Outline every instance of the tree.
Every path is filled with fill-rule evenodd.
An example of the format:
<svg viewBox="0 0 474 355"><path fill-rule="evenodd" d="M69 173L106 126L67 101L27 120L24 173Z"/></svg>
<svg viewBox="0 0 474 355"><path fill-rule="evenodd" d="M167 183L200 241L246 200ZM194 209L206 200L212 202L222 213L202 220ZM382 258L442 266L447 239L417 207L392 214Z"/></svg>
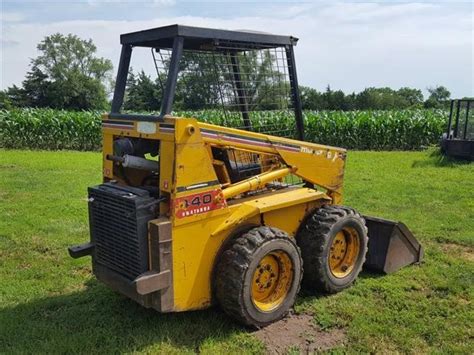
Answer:
<svg viewBox="0 0 474 355"><path fill-rule="evenodd" d="M350 111L355 110L357 109L356 100L356 94L354 91L352 94L346 95L345 100L345 104L346 110Z"/></svg>
<svg viewBox="0 0 474 355"><path fill-rule="evenodd" d="M206 55L185 52L180 62L179 74L174 105L175 109L195 110L220 107L222 101L238 110L241 104L236 97L237 93L245 99L248 110L270 110L286 108L289 103L289 86L285 81L282 73L271 67L275 56L269 52L259 53L255 51L222 56ZM239 80L235 79L237 74L233 72L234 67L238 67ZM165 73L169 63L164 63Z"/></svg>
<svg viewBox="0 0 474 355"><path fill-rule="evenodd" d="M104 80L112 69L112 64L110 60L102 58L96 58L95 54L97 50L91 39L87 40L81 40L78 36L69 34L67 36L57 33L46 37L43 41L38 44L37 49L43 53L32 61L32 66L39 69L47 75L53 80L67 80L71 74L78 74L92 79L96 79L100 81Z"/></svg>
<svg viewBox="0 0 474 355"><path fill-rule="evenodd" d="M107 104L106 86L110 80L110 74L113 67L110 60L94 56L97 49L91 40L83 40L72 34L64 35L57 33L46 37L38 44L37 49L42 53L31 61L31 68L22 84L22 89L14 87L6 91L14 104L18 106L50 107L68 109L104 109Z"/></svg>
<svg viewBox="0 0 474 355"><path fill-rule="evenodd" d="M415 89L407 87L402 87L397 91L397 95L403 100L403 105L405 109L405 107L418 108L422 106L424 99L423 94L420 89Z"/></svg>
<svg viewBox="0 0 474 355"><path fill-rule="evenodd" d="M6 91L4 91L0 90L0 110L8 110L12 108L12 104L10 99Z"/></svg>
<svg viewBox="0 0 474 355"><path fill-rule="evenodd" d="M398 92L392 89L387 87L379 88L370 87L365 89L361 93L357 94L355 99L357 108L360 109L388 110L393 109L401 109L406 108L409 106L408 102L401 97Z"/></svg>
<svg viewBox="0 0 474 355"><path fill-rule="evenodd" d="M444 107L451 96L451 94L447 88L443 86L435 86L437 87L432 87L428 88L429 96L426 102L425 103L425 107L428 108L440 108Z"/></svg>
<svg viewBox="0 0 474 355"><path fill-rule="evenodd" d="M324 105L324 101L321 93L314 89L309 87L301 86L300 87L300 96L303 110L322 110Z"/></svg>
<svg viewBox="0 0 474 355"><path fill-rule="evenodd" d="M48 79L48 75L44 73L37 67L33 67L31 71L26 74L26 78L23 82L23 86L19 93L23 102L22 106L36 106L40 107L53 106L51 100L53 97L52 92L52 83Z"/></svg>
<svg viewBox="0 0 474 355"><path fill-rule="evenodd" d="M137 75L134 74L132 69L130 69L127 84L127 93L124 104L124 110L145 111L150 110L155 111L160 109L161 104L162 92L161 85L157 82L153 82L149 76L145 74L143 70Z"/></svg>
<svg viewBox="0 0 474 355"><path fill-rule="evenodd" d="M348 109L346 105L346 98L344 92L340 90L336 90L338 91L333 91L331 95L329 97L329 108L332 110L344 110L344 111Z"/></svg>
<svg viewBox="0 0 474 355"><path fill-rule="evenodd" d="M9 107L26 107L30 106L30 102L26 94L24 89L15 85L11 86L13 87L10 87L4 91L5 96L3 102L4 100L4 108Z"/></svg>
<svg viewBox="0 0 474 355"><path fill-rule="evenodd" d="M220 74L219 69L223 67L223 63L214 63L222 58L196 54L189 52L185 52L180 62L180 73L177 85L174 108L188 110L198 110L208 108L213 108L218 105L220 98L218 83Z"/></svg>
<svg viewBox="0 0 474 355"><path fill-rule="evenodd" d="M269 110L282 109L288 107L289 101L288 93L290 92L290 86L285 82L283 73L272 67L272 63L276 60L274 55L269 51L264 51L260 53L256 51L251 51L244 54L237 55L237 59L239 63L240 75L244 89L245 96L250 110Z"/></svg>

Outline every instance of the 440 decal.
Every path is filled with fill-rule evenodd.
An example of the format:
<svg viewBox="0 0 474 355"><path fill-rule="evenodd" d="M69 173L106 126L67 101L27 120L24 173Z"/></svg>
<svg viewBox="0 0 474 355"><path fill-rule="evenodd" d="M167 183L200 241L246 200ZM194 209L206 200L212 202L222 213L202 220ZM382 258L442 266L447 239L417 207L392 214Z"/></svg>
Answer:
<svg viewBox="0 0 474 355"><path fill-rule="evenodd" d="M177 218L182 218L199 214L208 212L214 210L224 208L227 206L225 199L221 196L223 192L220 190L213 190L194 194L183 197L176 198L174 202L174 213Z"/></svg>

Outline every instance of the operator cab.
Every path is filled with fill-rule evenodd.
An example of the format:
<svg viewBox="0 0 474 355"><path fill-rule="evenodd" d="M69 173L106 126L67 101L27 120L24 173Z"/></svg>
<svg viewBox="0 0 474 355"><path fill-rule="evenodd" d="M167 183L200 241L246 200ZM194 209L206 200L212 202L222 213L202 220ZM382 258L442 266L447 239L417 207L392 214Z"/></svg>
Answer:
<svg viewBox="0 0 474 355"><path fill-rule="evenodd" d="M212 123L220 126L236 128L283 137L304 139L302 114L294 55L293 51L298 39L294 37L247 31L234 31L174 25L120 35L120 40L122 47L111 111L105 118L103 127L122 128L132 124L140 133L139 137L134 137L126 130L114 131L111 141L107 140L104 149L105 181L116 180L121 184L153 190L153 196L159 196L160 176L160 140L153 133L170 133L174 128L172 121L165 122L166 117L192 116L201 121ZM156 77L159 87L156 94L161 104L161 112L147 115L122 111L127 94L127 82L130 72L132 56L136 48L149 48L156 72ZM269 155L210 144L209 151L219 183L225 187L275 168L277 162ZM286 125L277 124L274 116L285 116ZM296 184L302 183L301 179L285 179L285 187L291 180ZM107 150L107 144L111 144L112 148ZM203 131L203 135L211 133Z"/></svg>

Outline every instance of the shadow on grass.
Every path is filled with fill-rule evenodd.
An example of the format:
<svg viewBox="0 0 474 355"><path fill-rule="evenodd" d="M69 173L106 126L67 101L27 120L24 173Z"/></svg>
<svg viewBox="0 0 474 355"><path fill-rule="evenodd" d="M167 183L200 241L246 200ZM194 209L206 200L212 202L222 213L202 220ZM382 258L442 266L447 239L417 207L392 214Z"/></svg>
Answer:
<svg viewBox="0 0 474 355"><path fill-rule="evenodd" d="M157 349L164 352L175 351L198 351L205 342L213 343L217 341L227 339L231 334L241 332L245 329L235 324L226 316L216 309L194 312L163 314L142 307L130 300L116 294L93 280L88 283L87 289L67 295L53 296L18 305L0 310L0 342L2 350L8 353L63 353L70 352L93 353L112 353L137 351L153 344Z"/></svg>
<svg viewBox="0 0 474 355"><path fill-rule="evenodd" d="M250 331L239 325L216 308L202 311L162 314L150 309L146 309L125 297L115 293L95 280L91 280L86 283L87 289L66 295L52 296L0 309L0 343L2 352L11 353L118 353L139 351L153 345L153 352L199 352L202 346L206 344L211 346L219 342L226 342L228 347L240 349L231 336ZM328 297L324 294L315 294L302 290L298 298L298 304L312 302L316 299ZM360 278L379 278L381 274L363 271Z"/></svg>
<svg viewBox="0 0 474 355"><path fill-rule="evenodd" d="M375 279L382 278L386 276L387 275L382 272L376 271L372 269L369 269L364 266L363 270L362 271L359 275L358 278L363 279Z"/></svg>
<svg viewBox="0 0 474 355"><path fill-rule="evenodd" d="M323 292L320 292L306 289L303 287L301 287L297 300L297 304L303 304L308 302L312 302L319 299L323 299L327 297L331 297L334 295ZM360 279L375 279L382 278L386 276L384 273L376 271L372 269L367 269L365 266L357 278Z"/></svg>
<svg viewBox="0 0 474 355"><path fill-rule="evenodd" d="M429 155L427 159L419 160L415 160L412 164L412 168L435 167L456 167L464 165L467 165L471 163L471 161L463 159L459 159L448 157L443 154L440 149L434 149Z"/></svg>

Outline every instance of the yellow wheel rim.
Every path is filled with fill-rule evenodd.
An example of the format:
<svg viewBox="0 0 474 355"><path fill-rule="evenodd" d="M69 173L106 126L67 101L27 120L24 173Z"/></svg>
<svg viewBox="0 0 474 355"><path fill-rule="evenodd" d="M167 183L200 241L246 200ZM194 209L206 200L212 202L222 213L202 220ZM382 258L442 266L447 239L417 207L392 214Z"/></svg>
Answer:
<svg viewBox="0 0 474 355"><path fill-rule="evenodd" d="M268 312L277 308L282 304L290 289L293 279L293 265L290 258L286 252L282 251L274 251L264 256L260 261L255 271L253 276L251 294L252 300L257 309L264 312Z"/></svg>
<svg viewBox="0 0 474 355"><path fill-rule="evenodd" d="M360 250L360 244L357 231L353 228L345 228L338 232L332 242L328 256L328 260L331 273L337 278L341 278L345 277L351 273L357 261Z"/></svg>

